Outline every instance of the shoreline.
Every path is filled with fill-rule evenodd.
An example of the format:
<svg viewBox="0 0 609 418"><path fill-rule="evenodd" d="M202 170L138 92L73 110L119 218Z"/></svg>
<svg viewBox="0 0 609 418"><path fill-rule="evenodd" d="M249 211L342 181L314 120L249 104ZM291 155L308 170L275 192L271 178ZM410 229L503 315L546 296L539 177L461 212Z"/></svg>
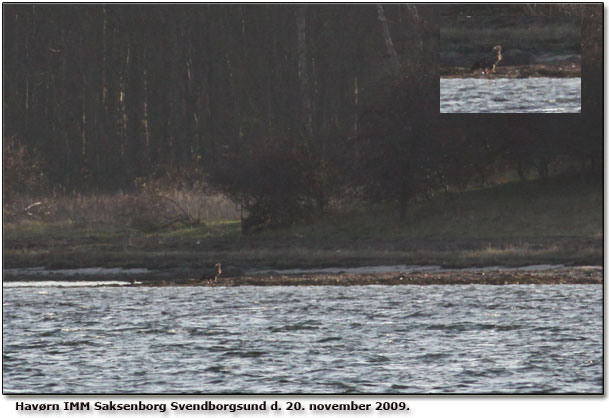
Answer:
<svg viewBox="0 0 609 418"><path fill-rule="evenodd" d="M483 74L482 71L472 71L468 68L464 67L445 67L440 69L440 77L449 79L462 78L496 79L501 78L539 78L543 77L550 78L581 78L581 65L573 63L553 63L549 64L537 64L513 66L503 66L499 65L494 73Z"/></svg>
<svg viewBox="0 0 609 418"><path fill-rule="evenodd" d="M345 273L323 274L317 273L286 275L270 273L261 275L246 275L231 277L220 277L217 282L201 280L190 277L163 277L153 274L142 277L117 277L81 276L68 279L59 279L34 280L30 277L16 276L2 281L6 283L55 281L68 283L73 282L100 281L92 286L139 287L226 287L249 286L351 286L374 285L471 285L556 284L603 284L603 266L555 267L545 270L500 268L496 270L481 269L429 271L353 274ZM113 283L104 285L103 280ZM117 285L117 281L126 283Z"/></svg>

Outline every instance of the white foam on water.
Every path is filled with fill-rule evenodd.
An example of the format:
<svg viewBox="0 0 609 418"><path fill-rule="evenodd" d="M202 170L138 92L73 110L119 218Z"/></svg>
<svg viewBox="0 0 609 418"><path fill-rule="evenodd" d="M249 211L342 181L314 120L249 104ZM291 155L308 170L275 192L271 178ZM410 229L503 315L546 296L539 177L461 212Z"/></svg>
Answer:
<svg viewBox="0 0 609 418"><path fill-rule="evenodd" d="M122 286L131 285L131 283L123 281L8 281L10 282L3 281L3 288L14 288L37 287L85 287L108 286Z"/></svg>

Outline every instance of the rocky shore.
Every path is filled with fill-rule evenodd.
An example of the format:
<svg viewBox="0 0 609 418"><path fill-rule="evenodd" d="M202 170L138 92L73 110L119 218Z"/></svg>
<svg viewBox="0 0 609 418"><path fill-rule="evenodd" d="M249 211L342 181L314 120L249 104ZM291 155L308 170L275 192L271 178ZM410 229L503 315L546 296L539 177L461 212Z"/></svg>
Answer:
<svg viewBox="0 0 609 418"><path fill-rule="evenodd" d="M290 275L268 274L256 276L245 276L220 278L216 281L203 281L193 278L134 281L133 286L206 286L210 287L225 286L330 286L379 285L454 285L473 284L496 285L531 284L603 284L603 268L599 266L581 266L560 268L545 270L520 270L508 269L488 270L484 269L450 270L435 272L389 273L363 274L310 274Z"/></svg>
<svg viewBox="0 0 609 418"><path fill-rule="evenodd" d="M437 266L407 267L404 271L398 266L383 266L349 269L342 271L335 269L308 272L268 271L250 273L227 266L225 273L216 280L203 280L196 277L200 274L194 269L172 269L150 270L144 269L142 273L125 270L125 273L110 274L102 269L83 269L87 271L48 271L39 274L23 273L5 270L3 280L4 284L11 283L51 282L61 286L64 282L66 286L115 286L138 287L193 286L215 287L232 286L330 286L385 285L455 285L472 284L495 285L524 284L603 284L603 266L579 266L543 265L523 267L498 267L444 268Z"/></svg>
<svg viewBox="0 0 609 418"><path fill-rule="evenodd" d="M495 72L485 73L479 70L472 71L468 68L464 67L447 67L441 68L440 72L441 78L485 78L489 79L504 78L521 78L544 77L560 78L581 77L581 65L578 63L572 63L564 62L562 63L550 63L525 65L503 66L499 65Z"/></svg>

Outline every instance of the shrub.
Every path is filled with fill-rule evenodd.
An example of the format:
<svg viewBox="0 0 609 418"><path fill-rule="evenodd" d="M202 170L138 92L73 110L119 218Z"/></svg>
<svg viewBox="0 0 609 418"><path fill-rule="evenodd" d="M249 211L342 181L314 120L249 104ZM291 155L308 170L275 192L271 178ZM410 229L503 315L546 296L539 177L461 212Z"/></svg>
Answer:
<svg viewBox="0 0 609 418"><path fill-rule="evenodd" d="M287 226L299 221L305 220L313 213L318 192L315 182L311 160L306 153L295 151L270 151L255 158L251 158L241 164L234 164L221 171L217 172L213 179L214 183L243 208L247 214L242 221L242 233L252 233L268 228Z"/></svg>

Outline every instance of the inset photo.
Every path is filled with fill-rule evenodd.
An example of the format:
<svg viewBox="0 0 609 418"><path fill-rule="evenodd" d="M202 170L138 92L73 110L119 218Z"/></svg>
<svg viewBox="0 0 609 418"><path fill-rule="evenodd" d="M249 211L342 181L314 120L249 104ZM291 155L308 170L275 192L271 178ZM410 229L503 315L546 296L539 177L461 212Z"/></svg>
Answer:
<svg viewBox="0 0 609 418"><path fill-rule="evenodd" d="M442 17L440 24L440 113L581 113L581 26L578 19L566 16L464 16Z"/></svg>

